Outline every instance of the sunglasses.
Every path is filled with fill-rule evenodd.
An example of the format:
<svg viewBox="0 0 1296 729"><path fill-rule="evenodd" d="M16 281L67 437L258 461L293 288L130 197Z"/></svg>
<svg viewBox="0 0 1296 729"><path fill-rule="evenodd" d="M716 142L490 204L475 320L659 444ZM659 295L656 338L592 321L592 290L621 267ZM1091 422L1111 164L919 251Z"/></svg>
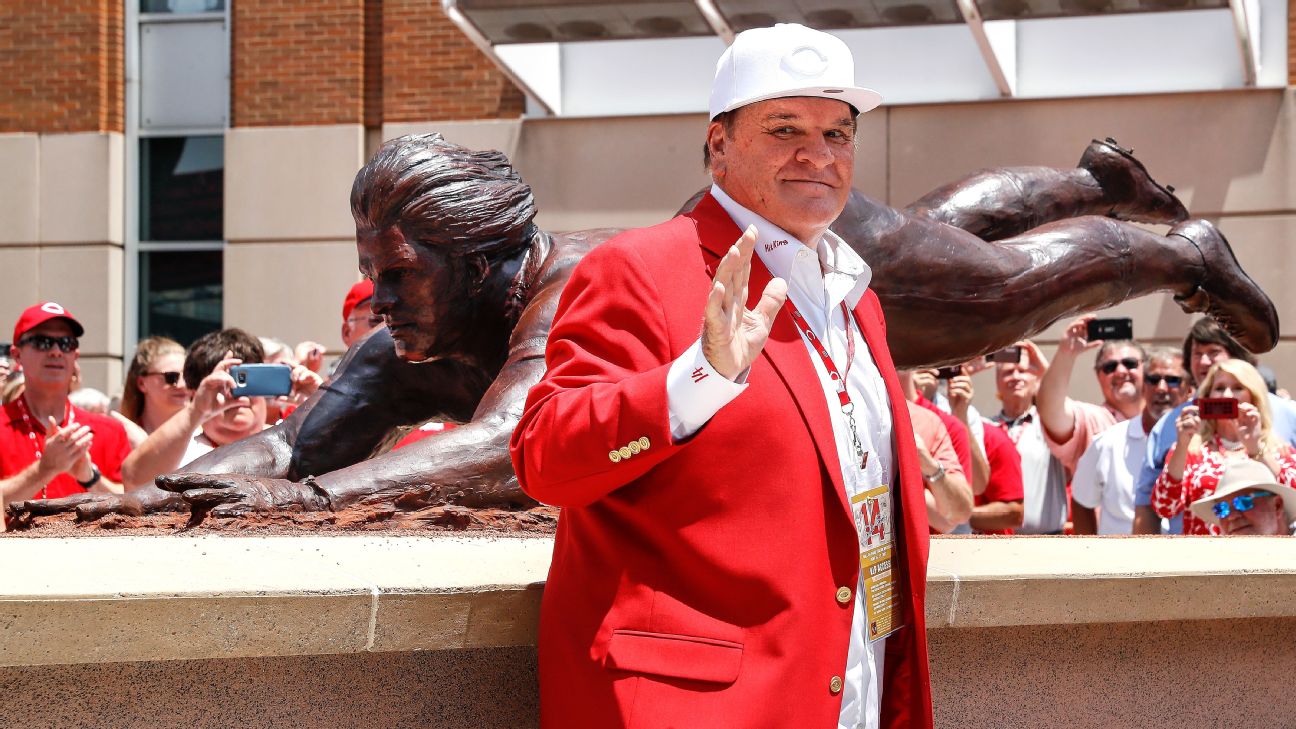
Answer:
<svg viewBox="0 0 1296 729"><path fill-rule="evenodd" d="M169 371L165 372L147 372L142 376L161 376L167 386L176 386L180 383L182 374L181 372L173 371Z"/></svg>
<svg viewBox="0 0 1296 729"><path fill-rule="evenodd" d="M1154 387L1158 386L1164 381L1167 386L1171 388L1179 387L1183 381L1183 377L1179 376L1170 376L1155 374L1147 374L1143 376L1146 383Z"/></svg>
<svg viewBox="0 0 1296 729"><path fill-rule="evenodd" d="M19 341L18 346L30 346L41 352L48 352L56 346L64 353L69 353L79 348L79 339L74 336L52 337L45 335L36 334L24 338Z"/></svg>
<svg viewBox="0 0 1296 729"><path fill-rule="evenodd" d="M1212 509L1216 517L1221 520L1236 512L1240 513L1248 511L1255 507L1255 500L1275 495L1270 492L1260 491L1236 496L1231 499L1225 498L1213 504Z"/></svg>
<svg viewBox="0 0 1296 729"><path fill-rule="evenodd" d="M1130 358L1124 358L1117 360L1111 360L1101 363L1097 368L1104 374L1110 375L1116 371L1118 365L1122 366L1127 370L1132 371L1138 369L1142 363L1138 359Z"/></svg>

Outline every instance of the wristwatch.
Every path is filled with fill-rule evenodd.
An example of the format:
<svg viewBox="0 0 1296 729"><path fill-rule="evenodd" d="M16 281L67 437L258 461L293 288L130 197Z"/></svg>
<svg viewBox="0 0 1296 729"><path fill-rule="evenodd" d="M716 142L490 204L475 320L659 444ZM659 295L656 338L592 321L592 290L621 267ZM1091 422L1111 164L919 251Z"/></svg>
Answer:
<svg viewBox="0 0 1296 729"><path fill-rule="evenodd" d="M930 475L926 474L921 475L925 483L933 483L944 477L946 473L944 465L938 462L936 472Z"/></svg>
<svg viewBox="0 0 1296 729"><path fill-rule="evenodd" d="M92 463L91 465L92 473L91 477L86 481L82 481L78 480L77 483L83 488L88 490L100 481L102 475L100 470Z"/></svg>

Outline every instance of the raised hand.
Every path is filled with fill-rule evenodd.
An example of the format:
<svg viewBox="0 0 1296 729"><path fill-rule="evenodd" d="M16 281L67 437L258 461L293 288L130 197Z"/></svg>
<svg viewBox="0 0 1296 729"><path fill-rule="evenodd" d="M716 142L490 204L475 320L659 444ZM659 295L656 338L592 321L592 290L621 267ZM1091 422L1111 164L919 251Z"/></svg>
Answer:
<svg viewBox="0 0 1296 729"><path fill-rule="evenodd" d="M247 397L233 398L230 393L236 384L229 372L231 367L241 364L242 360L232 356L232 352L226 352L226 358L220 361L212 372L203 379L195 391L191 406L200 422L204 422L236 407L250 405L251 401Z"/></svg>
<svg viewBox="0 0 1296 729"><path fill-rule="evenodd" d="M1069 324L1058 344L1058 351L1059 355L1077 356L1082 353L1102 345L1102 340L1087 341L1087 329L1088 323L1097 317L1093 315L1086 315L1075 320Z"/></svg>
<svg viewBox="0 0 1296 729"><path fill-rule="evenodd" d="M1200 432L1201 422L1198 406L1194 405L1186 405L1176 421L1178 448L1182 449L1191 441L1192 437Z"/></svg>
<svg viewBox="0 0 1296 729"><path fill-rule="evenodd" d="M947 397L954 415L963 421L967 420L969 409L974 395L974 391L971 378L966 372L950 379L947 386Z"/></svg>
<svg viewBox="0 0 1296 729"><path fill-rule="evenodd" d="M322 372L324 355L325 349L323 345L313 341L305 341L298 344L294 350L295 360L300 363L312 371L318 374Z"/></svg>
<svg viewBox="0 0 1296 729"><path fill-rule="evenodd" d="M1239 414L1238 421L1238 430L1240 439L1244 444L1249 455L1256 456L1261 455L1263 434L1261 419L1259 411L1252 403L1238 403Z"/></svg>
<svg viewBox="0 0 1296 729"><path fill-rule="evenodd" d="M756 238L756 227L750 225L725 255L718 266L706 304L701 344L704 356L714 369L732 381L749 368L763 349L778 311L786 300L787 292L786 282L779 278L771 279L754 310L746 308L752 256Z"/></svg>

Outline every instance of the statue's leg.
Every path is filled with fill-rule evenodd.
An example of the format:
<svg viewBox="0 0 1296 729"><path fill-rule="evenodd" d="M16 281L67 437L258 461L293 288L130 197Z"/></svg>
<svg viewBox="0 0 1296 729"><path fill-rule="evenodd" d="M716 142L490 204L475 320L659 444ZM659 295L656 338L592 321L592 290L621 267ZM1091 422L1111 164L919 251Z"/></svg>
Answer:
<svg viewBox="0 0 1296 729"><path fill-rule="evenodd" d="M873 285L885 308L892 354L898 367L946 364L970 359L1039 332L1057 320L1158 291L1171 291L1186 310L1210 313L1252 351L1268 351L1277 340L1277 317L1271 302L1238 265L1224 237L1207 221L1194 220L1177 226L1164 236L1109 218L1088 216L1051 223L1011 238L989 243L939 223L912 218L876 237L867 260L873 268Z"/></svg>
<svg viewBox="0 0 1296 729"><path fill-rule="evenodd" d="M998 240L1018 235L1046 223L1084 215L1100 215L1133 222L1172 224L1187 219L1187 211L1170 189L1156 183L1141 163L1128 151L1110 140L1094 142L1086 149L1077 167L1066 170L1043 167L1018 167L983 170L933 191L905 209L909 214L936 220L968 231L985 240Z"/></svg>

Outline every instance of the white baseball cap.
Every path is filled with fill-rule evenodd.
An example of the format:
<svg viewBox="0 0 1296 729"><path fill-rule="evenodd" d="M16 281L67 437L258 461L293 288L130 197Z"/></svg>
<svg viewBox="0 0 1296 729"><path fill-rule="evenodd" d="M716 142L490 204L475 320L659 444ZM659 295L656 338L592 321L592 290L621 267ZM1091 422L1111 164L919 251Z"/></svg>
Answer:
<svg viewBox="0 0 1296 729"><path fill-rule="evenodd" d="M861 113L874 109L883 99L877 91L855 85L853 57L847 45L835 36L797 24L777 24L772 27L750 29L739 34L719 59L711 92L709 108L711 118L745 105L769 99L802 96L830 98L844 101Z"/></svg>

